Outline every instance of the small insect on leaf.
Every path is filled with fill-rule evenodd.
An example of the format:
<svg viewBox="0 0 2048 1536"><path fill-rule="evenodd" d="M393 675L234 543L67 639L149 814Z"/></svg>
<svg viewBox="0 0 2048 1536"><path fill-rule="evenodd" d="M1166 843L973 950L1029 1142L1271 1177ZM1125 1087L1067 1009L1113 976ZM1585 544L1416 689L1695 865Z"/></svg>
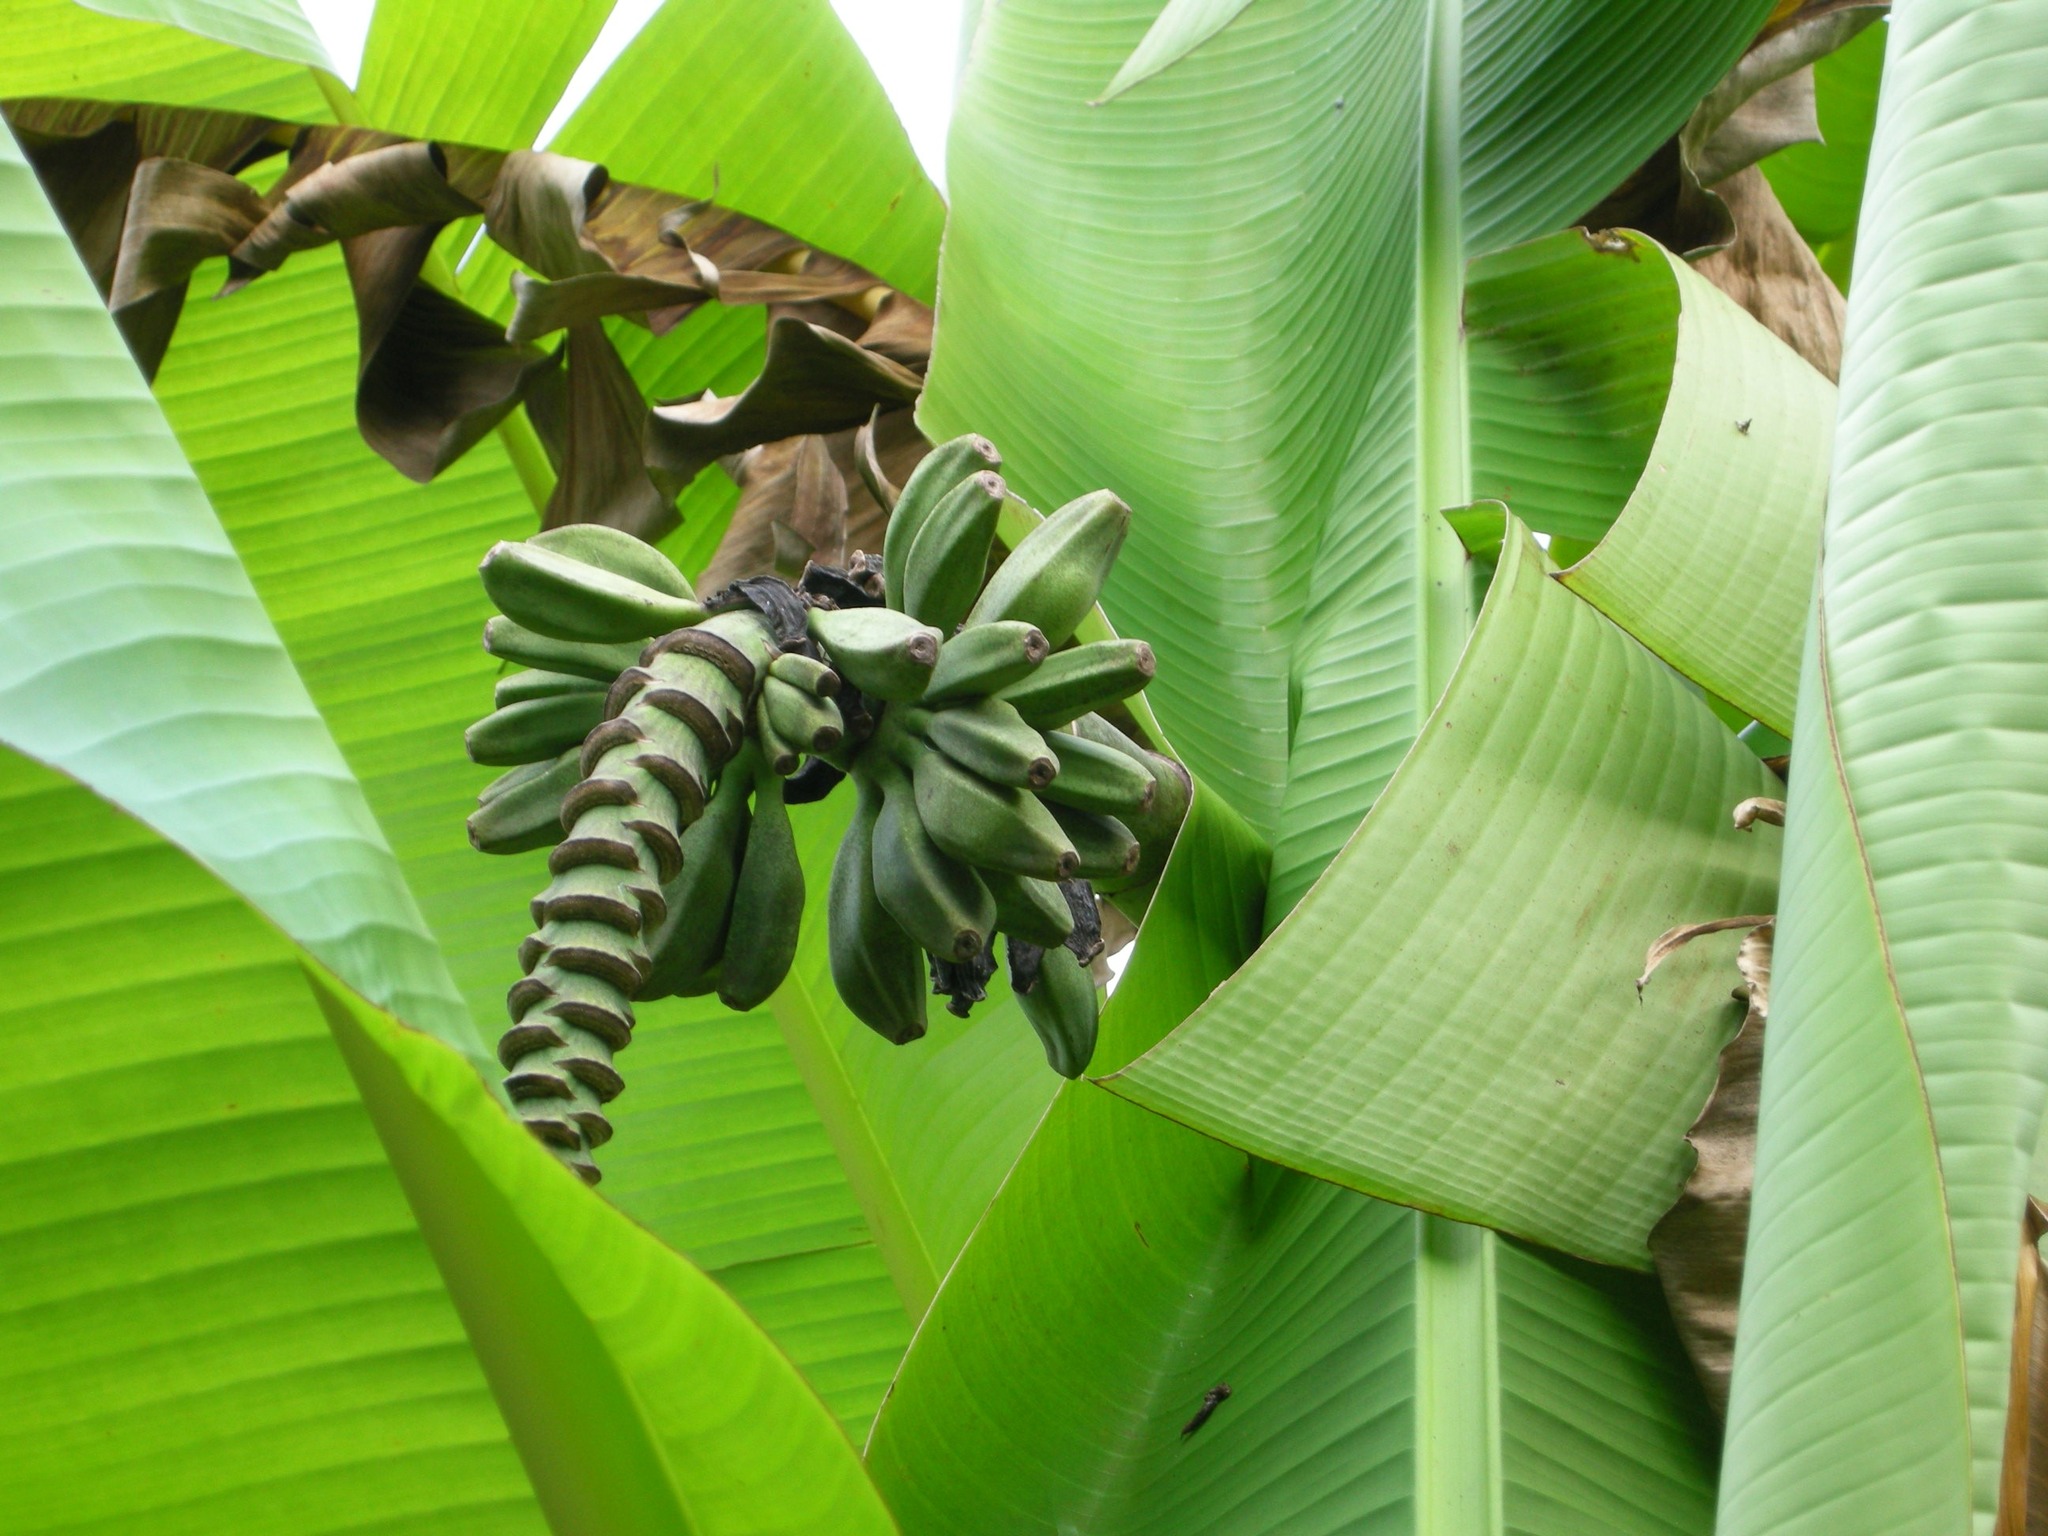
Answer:
<svg viewBox="0 0 2048 1536"><path fill-rule="evenodd" d="M1223 1401L1231 1396L1232 1390L1228 1382L1220 1382L1205 1393L1201 1405L1190 1420L1182 1428L1180 1437L1184 1440L1190 1437L1206 1423Z"/></svg>

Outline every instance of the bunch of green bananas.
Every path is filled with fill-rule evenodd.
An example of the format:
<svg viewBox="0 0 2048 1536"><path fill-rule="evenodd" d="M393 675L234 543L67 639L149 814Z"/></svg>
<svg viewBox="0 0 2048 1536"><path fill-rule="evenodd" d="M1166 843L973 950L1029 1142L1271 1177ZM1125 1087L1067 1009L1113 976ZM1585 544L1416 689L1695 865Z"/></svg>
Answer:
<svg viewBox="0 0 2048 1536"><path fill-rule="evenodd" d="M986 440L965 436L929 454L897 499L880 562L858 556L851 571L809 570L802 592L773 577L743 579L707 605L659 551L619 530L580 524L493 547L479 571L501 613L484 627L485 650L518 668L498 682L493 711L465 734L473 760L510 769L483 791L468 825L473 845L493 854L552 849L499 1049L509 1095L529 1128L588 1180L599 1176L589 1153L612 1135L604 1107L623 1087L613 1056L631 1040L634 1000L714 992L736 1010L760 1006L788 974L806 895L787 807L852 776L858 803L833 869L828 916L833 978L855 1015L899 1044L926 1032L927 980L962 1015L986 994L1001 933L1011 982L1056 1071L1078 1077L1094 1051L1097 994L1088 965L1101 949L1096 893L1140 890L1156 878L1187 809L1192 783L1177 763L1141 748L1105 716L1153 676L1151 650L1137 641L1072 642L1122 544L1129 510L1106 491L1083 497L1043 520L989 576L995 533L1008 493Z"/></svg>
<svg viewBox="0 0 2048 1536"><path fill-rule="evenodd" d="M549 846L551 882L531 904L537 930L520 947L522 977L507 997L512 1026L499 1042L507 1089L523 1120L588 1180L598 1175L588 1153L612 1134L602 1107L622 1089L613 1054L631 1041L633 999L714 990L734 1008L754 1008L780 983L793 957L805 893L779 775L796 769L795 753L839 744L835 675L813 658L779 652L769 619L752 607L708 614L681 573L660 553L627 533L581 524L494 547L480 569L487 590L504 614L485 626L485 649L528 668L499 682L495 710L465 735L471 757L485 764L519 764L485 790L468 829L479 850L507 853Z"/></svg>
<svg viewBox="0 0 2048 1536"><path fill-rule="evenodd" d="M1155 671L1150 647L1130 640L1069 644L1091 610L1128 530L1129 508L1105 490L1080 498L1043 520L989 576L988 566L1007 490L991 443L970 435L941 445L918 466L891 513L882 560L888 608L812 609L808 628L834 667L874 708L871 733L845 761L856 783L855 819L834 863L829 906L831 964L838 991L858 1018L899 1044L924 1034L927 956L933 984L961 1014L984 996L1001 933L1013 983L1056 1071L1078 1077L1094 1051L1097 999L1088 964L1101 949L1093 896L1146 880L1144 831L1180 824L1190 787L1180 766L1139 748L1099 714L1140 691Z"/></svg>

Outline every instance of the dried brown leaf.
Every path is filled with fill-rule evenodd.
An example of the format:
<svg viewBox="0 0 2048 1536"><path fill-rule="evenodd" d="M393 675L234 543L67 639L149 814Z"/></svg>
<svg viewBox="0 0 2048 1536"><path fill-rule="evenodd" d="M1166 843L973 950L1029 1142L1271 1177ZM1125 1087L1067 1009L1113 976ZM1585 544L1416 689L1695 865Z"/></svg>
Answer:
<svg viewBox="0 0 2048 1536"><path fill-rule="evenodd" d="M2048 1211L2038 1199L2029 1198L2022 1216L2014 1317L2010 1348L2009 1402L1994 1536L2048 1536L2048 1266L2044 1266L2039 1243L2048 1230Z"/></svg>
<svg viewBox="0 0 2048 1536"><path fill-rule="evenodd" d="M763 371L740 395L723 399L708 395L699 400L656 407L649 429L649 461L664 487L679 489L710 463L752 447L790 437L852 429L868 418L876 405L895 406L914 402L922 386L917 374L826 329L786 317L771 325Z"/></svg>
<svg viewBox="0 0 2048 1536"><path fill-rule="evenodd" d="M870 496L885 513L892 513L900 494L900 487L891 481L881 464L875 448L875 428L882 414L878 405L871 414L870 419L855 431L854 454L860 480Z"/></svg>
<svg viewBox="0 0 2048 1536"><path fill-rule="evenodd" d="M495 323L418 279L440 225L389 228L343 241L343 250L357 305L359 332L358 428L367 443L409 478L426 482L462 455L512 410L538 377L557 366L557 357L507 342Z"/></svg>
<svg viewBox="0 0 2048 1536"><path fill-rule="evenodd" d="M295 252L394 228L439 227L450 220L479 212L481 207L449 180L449 159L438 144L408 140L358 149L364 137L308 136L295 156L288 182L273 191L274 205L266 217L233 251L232 260L241 281L278 268ZM307 161L322 155L329 157L305 169Z"/></svg>
<svg viewBox="0 0 2048 1536"><path fill-rule="evenodd" d="M1634 983L1639 995L1663 962L1695 939L1711 934L1746 927L1752 928L1774 921L1771 914L1729 917L1673 927L1661 935L1646 951L1643 970Z"/></svg>
<svg viewBox="0 0 2048 1536"><path fill-rule="evenodd" d="M266 214L261 197L237 177L193 162L153 157L139 164L132 178L115 268L106 301L144 376L153 379L171 339L193 272L204 259L226 255Z"/></svg>
<svg viewBox="0 0 2048 1536"><path fill-rule="evenodd" d="M1749 830L1758 822L1781 827L1785 825L1786 806L1784 800L1764 797L1753 797L1740 802L1735 808L1733 814L1733 825L1738 830Z"/></svg>
<svg viewBox="0 0 2048 1536"><path fill-rule="evenodd" d="M1694 263L1697 270L1833 382L1839 375L1846 302L1789 219L1761 171L1751 166L1713 188L1734 220L1732 242Z"/></svg>
<svg viewBox="0 0 2048 1536"><path fill-rule="evenodd" d="M569 328L556 460L557 482L543 517L544 528L573 523L599 523L625 530L651 543L671 532L679 521L671 499L662 496L649 480L644 463L644 436L649 407L600 321L583 320Z"/></svg>
<svg viewBox="0 0 2048 1536"><path fill-rule="evenodd" d="M1696 1165L1677 1201L1650 1233L1649 1246L1676 1328L1712 1405L1725 1417L1754 1172L1757 1109L1767 1016L1774 920L1763 920L1743 939L1736 962L1744 984L1734 995L1748 1004L1740 1029L1722 1053L1716 1085L1686 1137L1696 1153Z"/></svg>

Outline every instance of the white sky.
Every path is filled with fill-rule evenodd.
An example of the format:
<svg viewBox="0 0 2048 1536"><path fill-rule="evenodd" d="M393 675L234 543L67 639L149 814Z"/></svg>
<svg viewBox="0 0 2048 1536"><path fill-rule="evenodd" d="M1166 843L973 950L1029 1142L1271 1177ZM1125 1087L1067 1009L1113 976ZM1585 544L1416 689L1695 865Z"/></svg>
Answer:
<svg viewBox="0 0 2048 1536"><path fill-rule="evenodd" d="M961 0L833 0L834 8L871 61L930 177L943 188L943 142L951 111L961 20ZM617 56L658 9L662 0L618 0L607 23L568 88L560 109L543 129L538 141L545 145ZM345 79L354 84L375 0L300 0L304 10Z"/></svg>

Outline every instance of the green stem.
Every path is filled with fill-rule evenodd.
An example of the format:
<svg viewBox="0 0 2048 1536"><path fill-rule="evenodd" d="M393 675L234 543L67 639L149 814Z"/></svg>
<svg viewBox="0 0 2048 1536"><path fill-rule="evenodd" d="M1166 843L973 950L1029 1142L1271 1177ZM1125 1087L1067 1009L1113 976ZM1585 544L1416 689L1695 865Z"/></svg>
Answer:
<svg viewBox="0 0 2048 1536"><path fill-rule="evenodd" d="M544 517L555 486L556 475L534 428L523 410L515 409L495 429L518 478L536 512ZM351 89L331 72L315 68L309 71L339 125L354 127L367 125L360 104ZM461 298L460 280L438 248L429 252L421 269L422 278L452 297Z"/></svg>
<svg viewBox="0 0 2048 1536"><path fill-rule="evenodd" d="M1472 620L1464 545L1439 513L1470 502L1465 341L1462 322L1464 273L1461 150L1463 0L1432 0L1422 128L1416 322L1418 371L1416 574L1419 654L1416 673L1418 725L1440 699L1469 636ZM1497 1536L1501 1529L1494 1234L1432 1215L1416 1216L1417 1380L1417 1529L1421 1536Z"/></svg>

